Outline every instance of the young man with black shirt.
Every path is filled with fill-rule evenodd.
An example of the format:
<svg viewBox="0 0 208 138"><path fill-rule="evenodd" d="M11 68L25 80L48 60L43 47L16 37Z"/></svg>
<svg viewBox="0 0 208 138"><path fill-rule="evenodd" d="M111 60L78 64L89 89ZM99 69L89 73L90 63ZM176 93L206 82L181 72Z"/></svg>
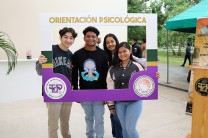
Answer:
<svg viewBox="0 0 208 138"><path fill-rule="evenodd" d="M142 50L138 42L138 37L134 37L132 40L132 54L137 57L140 58L142 58Z"/></svg>
<svg viewBox="0 0 208 138"><path fill-rule="evenodd" d="M98 47L96 45L99 33L100 33L98 29L94 27L88 26L90 27L85 28L83 32L84 36L85 46L74 53L72 63L73 63L72 74L72 83L75 90L80 89L80 90L89 89L105 89L107 88L106 79L108 68L108 56L106 52ZM85 114L86 128L86 134L88 138L103 138L104 136L104 107L103 102L96 102L92 101L90 102L81 102L81 105L84 110Z"/></svg>

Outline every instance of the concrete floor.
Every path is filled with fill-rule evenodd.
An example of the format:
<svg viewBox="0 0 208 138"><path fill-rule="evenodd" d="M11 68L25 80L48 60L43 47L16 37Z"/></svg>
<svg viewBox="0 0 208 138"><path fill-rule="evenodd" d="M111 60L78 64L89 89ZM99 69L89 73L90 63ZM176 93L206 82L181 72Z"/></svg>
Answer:
<svg viewBox="0 0 208 138"><path fill-rule="evenodd" d="M191 132L191 116L185 114L186 100L187 96L187 92L182 91L159 85L159 100L154 100L144 101L144 105L142 114L139 120L137 128L140 134L140 138L185 138L187 134ZM45 104L42 99L34 99L4 103L0 103L0 138L47 138L47 110ZM85 127L84 114L80 104L74 102L72 109L70 124L70 130L73 138L85 138ZM107 107L106 106L105 117L105 138L112 138L110 121L109 114Z"/></svg>

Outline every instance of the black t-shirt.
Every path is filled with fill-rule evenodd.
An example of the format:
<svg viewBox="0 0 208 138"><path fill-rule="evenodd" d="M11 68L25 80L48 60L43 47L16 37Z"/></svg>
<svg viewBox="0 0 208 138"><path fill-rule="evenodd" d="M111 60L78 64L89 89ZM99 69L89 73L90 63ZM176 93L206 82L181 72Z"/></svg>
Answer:
<svg viewBox="0 0 208 138"><path fill-rule="evenodd" d="M142 58L142 50L138 42L135 42L132 46L132 54L137 57L140 58Z"/></svg>
<svg viewBox="0 0 208 138"><path fill-rule="evenodd" d="M80 89L105 89L107 88L106 79L108 68L108 56L106 52L98 47L97 46L95 51L88 51L83 48L80 49L74 53L72 61L73 66L72 71L72 82L75 90L79 89L78 88L78 77L79 79L79 83Z"/></svg>
<svg viewBox="0 0 208 138"><path fill-rule="evenodd" d="M52 46L53 56L53 71L54 73L58 73L62 74L67 77L70 82L71 82L71 73L72 63L71 65L72 55L73 55L71 51L70 50L64 51L61 49L60 48L58 45L54 45Z"/></svg>

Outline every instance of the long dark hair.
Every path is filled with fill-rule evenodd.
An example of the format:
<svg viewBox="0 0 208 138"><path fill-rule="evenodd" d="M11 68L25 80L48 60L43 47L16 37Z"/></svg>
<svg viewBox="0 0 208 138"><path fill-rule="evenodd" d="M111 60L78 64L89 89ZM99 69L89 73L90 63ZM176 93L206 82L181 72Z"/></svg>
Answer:
<svg viewBox="0 0 208 138"><path fill-rule="evenodd" d="M119 44L118 38L114 35L114 34L111 33L107 34L104 38L103 47L104 49L107 53L109 57L109 65L112 65L112 60L113 62L112 55L111 51L107 48L106 44L106 40L108 37L112 37L115 41L116 43L115 50L116 50ZM114 54L114 56L115 56L115 55Z"/></svg>
<svg viewBox="0 0 208 138"><path fill-rule="evenodd" d="M127 43L129 42L121 42L118 46L114 55L114 58L112 64L114 66L119 65L121 61L118 56L118 52L121 47L124 47L130 50L131 52L131 46ZM130 60L132 61L136 61L133 59L132 52L130 55Z"/></svg>

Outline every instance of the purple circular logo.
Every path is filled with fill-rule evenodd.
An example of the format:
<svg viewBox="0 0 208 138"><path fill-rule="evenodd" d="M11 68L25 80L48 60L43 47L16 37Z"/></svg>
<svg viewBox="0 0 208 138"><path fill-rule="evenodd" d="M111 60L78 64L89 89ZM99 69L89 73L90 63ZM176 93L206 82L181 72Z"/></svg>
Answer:
<svg viewBox="0 0 208 138"><path fill-rule="evenodd" d="M141 75L143 76L140 76L134 81L133 88L136 94L141 97L146 97L150 96L153 92L155 88L155 84L152 78L146 75Z"/></svg>
<svg viewBox="0 0 208 138"><path fill-rule="evenodd" d="M67 88L65 83L62 79L55 77L51 78L45 83L44 89L46 94L46 95L52 99L59 99L63 97L64 97L65 93L66 95Z"/></svg>

